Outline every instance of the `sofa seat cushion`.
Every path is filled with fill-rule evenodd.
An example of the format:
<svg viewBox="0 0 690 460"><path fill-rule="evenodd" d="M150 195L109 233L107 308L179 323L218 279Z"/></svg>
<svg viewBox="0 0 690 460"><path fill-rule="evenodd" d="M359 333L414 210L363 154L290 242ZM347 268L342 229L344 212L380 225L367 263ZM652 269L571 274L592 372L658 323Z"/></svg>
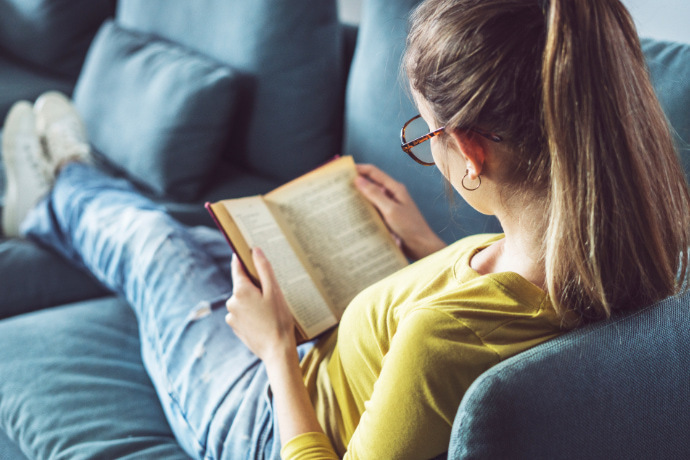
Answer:
<svg viewBox="0 0 690 460"><path fill-rule="evenodd" d="M177 459L188 458L177 444L166 421L158 399L140 359L137 323L129 307L117 298L107 298L24 315L0 321L0 426L7 436L29 458L154 458Z"/></svg>
<svg viewBox="0 0 690 460"><path fill-rule="evenodd" d="M0 48L26 63L70 77L75 78L78 74L90 42L102 22L108 17L114 14L116 1L112 0L1 0L0 4Z"/></svg>
<svg viewBox="0 0 690 460"><path fill-rule="evenodd" d="M105 296L110 293L90 275L74 267L56 254L25 239L0 239L0 278L3 288L0 297L0 319L65 303Z"/></svg>
<svg viewBox="0 0 690 460"><path fill-rule="evenodd" d="M230 68L202 55L190 51L175 44L147 35L126 30L109 21L104 24L94 40L76 87L74 96L75 104L85 121L91 142L111 163L125 171L131 179L161 195L171 195L179 199L194 199L203 187L206 176L213 171L229 138L231 121L237 97L236 74Z"/></svg>
<svg viewBox="0 0 690 460"><path fill-rule="evenodd" d="M123 27L163 37L204 53L236 69L248 79L242 95L242 103L234 127L237 134L227 152L228 158L259 175L284 182L312 169L340 151L344 70L340 24L335 0L194 0L122 0L118 2L117 20Z"/></svg>

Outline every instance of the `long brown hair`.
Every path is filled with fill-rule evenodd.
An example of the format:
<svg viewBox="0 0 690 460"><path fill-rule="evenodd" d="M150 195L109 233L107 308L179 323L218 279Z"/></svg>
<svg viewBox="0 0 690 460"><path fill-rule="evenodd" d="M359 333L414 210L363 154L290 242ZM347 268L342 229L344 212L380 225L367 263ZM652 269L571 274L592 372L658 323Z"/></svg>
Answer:
<svg viewBox="0 0 690 460"><path fill-rule="evenodd" d="M574 311L582 321L608 317L613 310L642 307L679 291L687 270L690 239L690 196L667 123L652 87L633 21L620 0L426 0L413 13L404 64L411 86L429 102L436 121L450 129L475 126L502 136L512 149L510 186L542 193L550 207L543 253L548 291L557 312Z"/></svg>

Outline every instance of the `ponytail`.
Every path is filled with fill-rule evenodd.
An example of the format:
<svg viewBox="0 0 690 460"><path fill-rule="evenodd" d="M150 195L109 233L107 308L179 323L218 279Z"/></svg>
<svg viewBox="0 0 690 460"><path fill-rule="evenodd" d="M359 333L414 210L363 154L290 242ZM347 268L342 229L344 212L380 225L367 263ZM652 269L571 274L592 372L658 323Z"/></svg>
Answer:
<svg viewBox="0 0 690 460"><path fill-rule="evenodd" d="M682 169L679 164L667 123L650 82L634 25L628 13L618 0L552 0L547 15L547 36L542 69L543 91L542 95L545 135L550 157L550 210L545 257L548 289L557 311L574 310L585 320L608 317L614 309L644 306L678 291L677 274L684 280L688 264L689 221L688 212L690 200Z"/></svg>
<svg viewBox="0 0 690 460"><path fill-rule="evenodd" d="M537 197L548 205L542 254L548 291L554 306L569 324L574 312L575 322L609 317L614 310L642 307L681 290L677 280L686 278L690 240L690 198L667 122L653 91L633 21L619 0L425 0L413 14L404 63L412 88L425 98L437 122L448 130L471 125L502 136L507 150L505 188L509 195Z"/></svg>

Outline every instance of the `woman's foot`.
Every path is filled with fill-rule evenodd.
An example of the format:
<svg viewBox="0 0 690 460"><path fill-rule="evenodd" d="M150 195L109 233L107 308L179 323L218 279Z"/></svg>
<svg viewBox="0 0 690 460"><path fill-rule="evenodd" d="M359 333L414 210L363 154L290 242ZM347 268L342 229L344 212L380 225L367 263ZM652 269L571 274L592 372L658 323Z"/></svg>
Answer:
<svg viewBox="0 0 690 460"><path fill-rule="evenodd" d="M42 148L35 129L35 119L32 105L24 100L14 104L6 118L3 131L2 156L6 172L6 187L5 202L2 212L2 227L4 235L8 237L19 237L19 226L28 213L43 196L50 190L53 180L52 167Z"/></svg>
<svg viewBox="0 0 690 460"><path fill-rule="evenodd" d="M74 161L91 162L90 147L85 126L78 112L69 99L62 93L52 91L43 94L36 101L34 105L34 112L36 119L36 131L43 145L45 151L52 164L53 170L57 171L67 163Z"/></svg>

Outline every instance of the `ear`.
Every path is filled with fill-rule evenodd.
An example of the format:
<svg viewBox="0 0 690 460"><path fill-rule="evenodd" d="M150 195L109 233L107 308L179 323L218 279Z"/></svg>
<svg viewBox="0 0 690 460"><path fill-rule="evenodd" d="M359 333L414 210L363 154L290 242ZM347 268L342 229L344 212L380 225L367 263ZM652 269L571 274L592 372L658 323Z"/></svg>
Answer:
<svg viewBox="0 0 690 460"><path fill-rule="evenodd" d="M477 178L482 173L486 157L486 152L483 144L476 136L468 135L466 131L462 130L453 130L450 134L463 157L465 161L469 178L473 180Z"/></svg>

